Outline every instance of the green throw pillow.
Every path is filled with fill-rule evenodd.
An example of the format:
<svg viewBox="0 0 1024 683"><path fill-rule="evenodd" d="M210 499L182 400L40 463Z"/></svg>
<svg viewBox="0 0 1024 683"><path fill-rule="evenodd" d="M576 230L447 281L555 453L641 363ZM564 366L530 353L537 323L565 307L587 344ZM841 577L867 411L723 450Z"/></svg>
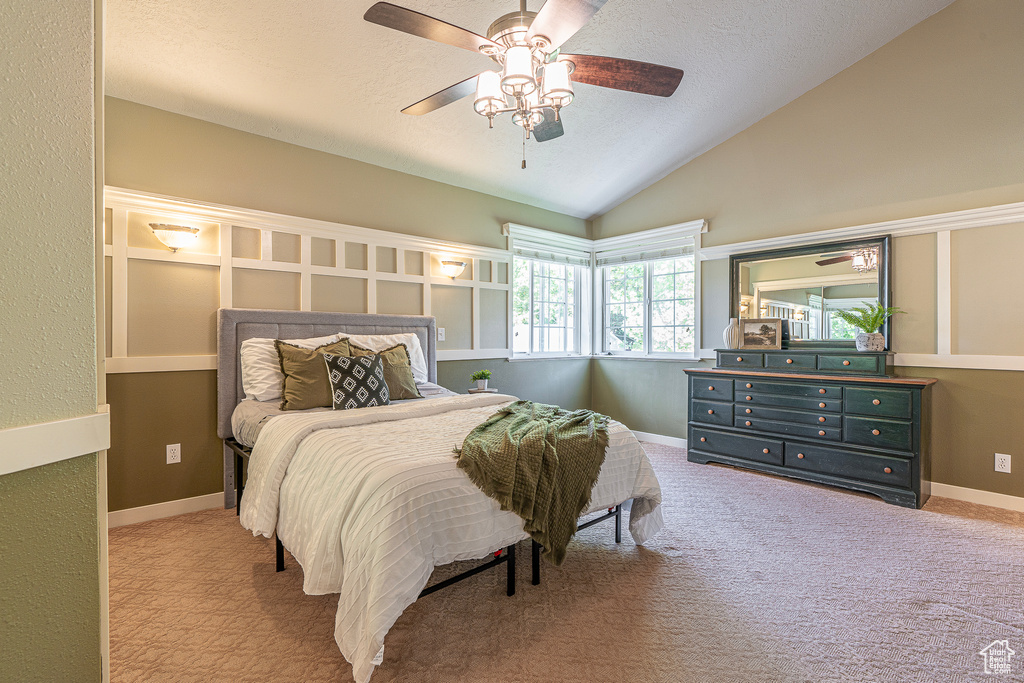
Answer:
<svg viewBox="0 0 1024 683"><path fill-rule="evenodd" d="M377 354L381 356L384 366L384 378L389 390L390 400L395 400L423 398L418 389L412 373L410 360L407 348L403 343L378 352L363 348L353 343L349 355L355 357Z"/></svg>
<svg viewBox="0 0 1024 683"><path fill-rule="evenodd" d="M319 407L333 407L332 391L323 354L328 353L346 356L351 355L349 342L347 338L313 349L306 349L275 340L282 371L285 377L281 405L281 410L301 410Z"/></svg>

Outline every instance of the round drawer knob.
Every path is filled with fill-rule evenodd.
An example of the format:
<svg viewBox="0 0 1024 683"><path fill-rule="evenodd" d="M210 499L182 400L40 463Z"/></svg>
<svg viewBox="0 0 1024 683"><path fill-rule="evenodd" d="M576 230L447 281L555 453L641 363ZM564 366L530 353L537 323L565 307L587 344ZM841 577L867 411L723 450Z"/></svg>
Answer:
<svg viewBox="0 0 1024 683"><path fill-rule="evenodd" d="M793 362L793 360L791 359L787 359L786 362L788 364L792 364Z"/></svg>
<svg viewBox="0 0 1024 683"><path fill-rule="evenodd" d="M819 417L818 420L820 422L825 422L826 420L826 418L824 417Z"/></svg>
<svg viewBox="0 0 1024 683"><path fill-rule="evenodd" d="M710 409L707 411L709 415L714 414L714 411L711 409Z"/></svg>
<svg viewBox="0 0 1024 683"><path fill-rule="evenodd" d="M875 399L871 402L875 405L880 405L880 401L879 399Z"/></svg>
<svg viewBox="0 0 1024 683"><path fill-rule="evenodd" d="M748 414L752 413L752 410L748 408L749 409L745 409L745 412Z"/></svg>
<svg viewBox="0 0 1024 683"><path fill-rule="evenodd" d="M800 453L797 455L798 459L804 459L805 457L806 456L802 453Z"/></svg>
<svg viewBox="0 0 1024 683"><path fill-rule="evenodd" d="M825 408L826 407L826 403L819 403L819 407L821 408Z"/></svg>
<svg viewBox="0 0 1024 683"><path fill-rule="evenodd" d="M700 440L702 442L706 442L706 437L701 437Z"/></svg>
<svg viewBox="0 0 1024 683"><path fill-rule="evenodd" d="M746 388L752 388L752 384L751 383L747 383L746 386Z"/></svg>
<svg viewBox="0 0 1024 683"><path fill-rule="evenodd" d="M708 390L709 391L714 391L714 389L715 389L713 385L709 385Z"/></svg>
<svg viewBox="0 0 1024 683"><path fill-rule="evenodd" d="M884 470L884 471L886 474L890 474L892 471L893 470L889 467L885 467Z"/></svg>
<svg viewBox="0 0 1024 683"><path fill-rule="evenodd" d="M745 424L747 426L751 426L751 421L746 421Z"/></svg>
<svg viewBox="0 0 1024 683"><path fill-rule="evenodd" d="M843 363L844 366L848 366L850 365L850 361L848 360L844 360Z"/></svg>
<svg viewBox="0 0 1024 683"><path fill-rule="evenodd" d="M819 430L818 434L821 436L823 436L827 433L825 431L821 430Z"/></svg>
<svg viewBox="0 0 1024 683"><path fill-rule="evenodd" d="M877 429L873 429L872 432L873 435L880 435L880 431Z"/></svg>
<svg viewBox="0 0 1024 683"><path fill-rule="evenodd" d="M769 449L768 448L764 448L763 451L764 454L768 454L769 453Z"/></svg>
<svg viewBox="0 0 1024 683"><path fill-rule="evenodd" d="M826 393L826 389L819 389L819 394L824 394Z"/></svg>
<svg viewBox="0 0 1024 683"><path fill-rule="evenodd" d="M740 356L739 355L736 359L737 362L742 362L743 360L744 359Z"/></svg>
<svg viewBox="0 0 1024 683"><path fill-rule="evenodd" d="M748 396L745 397L745 400L749 401L752 400L752 397L748 395Z"/></svg>

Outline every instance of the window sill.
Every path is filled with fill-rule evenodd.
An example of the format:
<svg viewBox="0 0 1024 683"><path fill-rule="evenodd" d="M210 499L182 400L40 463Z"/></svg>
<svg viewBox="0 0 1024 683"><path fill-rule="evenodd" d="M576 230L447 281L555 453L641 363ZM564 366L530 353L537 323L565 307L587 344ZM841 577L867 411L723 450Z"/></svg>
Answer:
<svg viewBox="0 0 1024 683"><path fill-rule="evenodd" d="M538 361L557 360L577 360L588 359L593 357L589 355L573 354L558 354L536 355L517 355L507 359L510 362Z"/></svg>
<svg viewBox="0 0 1024 683"><path fill-rule="evenodd" d="M714 362L714 358L701 358L666 356L635 356L611 354L593 354L583 355L576 354L572 355L542 355L516 356L506 359L509 362L557 360L580 360L587 359L606 360L649 361L667 361L691 364L695 364L706 361Z"/></svg>

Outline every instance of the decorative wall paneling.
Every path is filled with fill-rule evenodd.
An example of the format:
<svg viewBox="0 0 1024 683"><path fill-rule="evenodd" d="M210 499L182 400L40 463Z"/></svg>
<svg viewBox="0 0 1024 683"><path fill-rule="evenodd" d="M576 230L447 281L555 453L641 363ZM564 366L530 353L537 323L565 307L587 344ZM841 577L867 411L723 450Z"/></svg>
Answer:
<svg viewBox="0 0 1024 683"><path fill-rule="evenodd" d="M700 257L704 261L728 258L731 254L887 234L897 237L936 233L936 353L896 353L894 362L896 366L1024 371L1024 342L1018 355L961 354L955 351L955 337L953 303L956 285L954 274L955 251L951 239L954 231L1024 224L1024 202L932 215L760 240L701 248ZM997 298L1020 292L1009 285L1012 273L1003 273L1007 287L993 293ZM714 358L709 349L701 349L702 357Z"/></svg>
<svg viewBox="0 0 1024 683"><path fill-rule="evenodd" d="M440 288L466 288L471 302L450 321L439 320L439 325L469 330L464 348L439 343L438 360L507 357L510 346L483 348L482 340L494 341L496 334L481 334L485 325L505 325L506 312L511 310L511 255L509 251L427 239L408 235L263 212L207 204L107 187L105 195L107 221L104 254L109 260L111 345L105 368L108 373L202 370L216 369L216 354L163 353L150 355L132 352L129 298L145 296L143 292L130 292L130 269L133 262L216 267L219 307L240 306L240 302L270 308L238 289L240 280L258 284L273 272L296 282L295 291L271 281L264 294L295 303L298 310L313 310L319 283L360 284L364 289L363 302L344 302L372 314L386 308L416 314L432 314L431 296ZM203 226L197 248L172 252L138 228L151 221ZM507 311L481 310L481 291L503 292ZM451 258L467 262L465 273L454 280L440 272L440 261ZM399 302L394 295L378 299L378 289L404 297ZM256 232L258 240L249 240L246 229ZM199 318L214 311L196 311ZM216 240L208 236L217 230Z"/></svg>

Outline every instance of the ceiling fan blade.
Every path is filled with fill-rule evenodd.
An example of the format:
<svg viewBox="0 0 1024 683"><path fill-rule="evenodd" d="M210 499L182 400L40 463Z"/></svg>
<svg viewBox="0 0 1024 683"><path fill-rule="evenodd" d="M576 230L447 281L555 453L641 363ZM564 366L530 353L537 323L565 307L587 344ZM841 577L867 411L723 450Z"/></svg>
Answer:
<svg viewBox="0 0 1024 683"><path fill-rule="evenodd" d="M678 87L684 72L679 69L655 64L624 59L589 55L563 54L558 59L571 61L577 66L571 77L574 82L583 83L627 91L666 97L671 96Z"/></svg>
<svg viewBox="0 0 1024 683"><path fill-rule="evenodd" d="M846 255L833 258L816 261L817 266L825 266L852 260L853 256L851 255Z"/></svg>
<svg viewBox="0 0 1024 683"><path fill-rule="evenodd" d="M423 115L445 106L474 93L476 88L477 75L475 75L465 80L459 82L401 110L402 113L412 115Z"/></svg>
<svg viewBox="0 0 1024 683"><path fill-rule="evenodd" d="M370 7L363 16L365 20L382 26L475 52L479 52L479 47L490 46L500 50L500 45L475 33L424 14L385 2L378 2Z"/></svg>
<svg viewBox="0 0 1024 683"><path fill-rule="evenodd" d="M540 123L535 125L533 129L533 135L537 142L544 142L564 135L564 130L560 118L556 120L554 110L546 108L541 111L545 119Z"/></svg>
<svg viewBox="0 0 1024 683"><path fill-rule="evenodd" d="M552 48L557 48L565 42L589 21L601 8L607 0L547 0L531 24L528 37L543 36L549 40Z"/></svg>

